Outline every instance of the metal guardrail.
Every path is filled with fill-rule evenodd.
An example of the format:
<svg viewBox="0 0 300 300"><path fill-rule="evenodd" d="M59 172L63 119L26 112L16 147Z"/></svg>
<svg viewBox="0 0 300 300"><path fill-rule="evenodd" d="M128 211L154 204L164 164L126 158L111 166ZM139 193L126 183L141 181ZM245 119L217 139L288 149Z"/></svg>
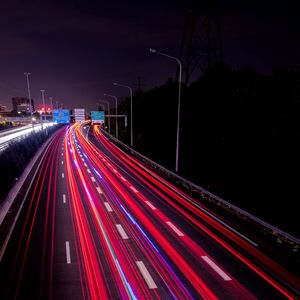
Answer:
<svg viewBox="0 0 300 300"><path fill-rule="evenodd" d="M230 211L240 218L247 219L253 223L257 224L270 234L274 236L281 241L285 241L293 245L295 251L300 250L300 239L258 218L244 210L236 206L214 194L195 184L171 171L162 166L143 155L136 151L107 132L102 129L101 128L101 132L111 140L142 161L149 165L154 169L158 170L169 178L172 178L185 187L194 192L197 192L203 196L206 200L213 201L216 205L220 206L225 209Z"/></svg>
<svg viewBox="0 0 300 300"><path fill-rule="evenodd" d="M16 122L31 123L32 121L33 120L29 117L30 118L26 117L5 117L5 116L1 118L1 121L14 122Z"/></svg>

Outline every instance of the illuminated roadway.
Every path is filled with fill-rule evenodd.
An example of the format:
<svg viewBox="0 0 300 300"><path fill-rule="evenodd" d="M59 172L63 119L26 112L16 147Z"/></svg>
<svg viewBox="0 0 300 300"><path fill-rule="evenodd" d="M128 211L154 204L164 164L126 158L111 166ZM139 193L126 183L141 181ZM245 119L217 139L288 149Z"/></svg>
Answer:
<svg viewBox="0 0 300 300"><path fill-rule="evenodd" d="M34 132L38 132L42 130L42 128L43 128L41 124L36 124L32 127L31 123L30 125L23 126L6 130L2 132L0 132L0 152L8 147L10 142L15 141L13 140L18 140L26 136L34 131ZM55 125L55 123L51 122L47 122L42 125L46 128Z"/></svg>
<svg viewBox="0 0 300 300"><path fill-rule="evenodd" d="M26 183L29 188L21 190L14 206L22 207L19 217L15 220L13 207L3 224L14 224L10 237L1 258L0 269L1 299L226 299L298 299L299 279L260 251L258 244L225 224L212 211L208 214L197 201L112 144L100 131L98 125L89 131L86 126L76 124L68 128L63 128L56 133L39 160ZM0 233L3 240L3 229Z"/></svg>

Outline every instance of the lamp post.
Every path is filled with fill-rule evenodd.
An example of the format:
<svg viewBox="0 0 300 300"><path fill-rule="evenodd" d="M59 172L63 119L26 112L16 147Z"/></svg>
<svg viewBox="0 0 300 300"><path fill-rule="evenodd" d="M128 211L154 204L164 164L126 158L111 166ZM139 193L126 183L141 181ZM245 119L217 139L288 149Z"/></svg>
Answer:
<svg viewBox="0 0 300 300"><path fill-rule="evenodd" d="M176 61L179 65L179 81L178 96L178 100L177 119L177 132L176 151L176 158L175 171L177 174L178 170L178 165L179 147L179 143L180 125L180 112L181 92L182 78L181 80L182 74L182 65L179 59L175 57L169 55L158 51L155 49L150 49L150 52L158 54L172 59Z"/></svg>
<svg viewBox="0 0 300 300"><path fill-rule="evenodd" d="M113 98L115 100L116 110L116 137L118 140L118 106L117 97L113 95L108 94L104 94L104 96L107 96Z"/></svg>
<svg viewBox="0 0 300 300"><path fill-rule="evenodd" d="M32 109L31 97L30 88L29 79L29 75L31 75L31 73L27 72L24 73L24 74L26 77L27 81L28 95L29 99L30 113L32 128L33 130L34 128L33 124Z"/></svg>
<svg viewBox="0 0 300 300"><path fill-rule="evenodd" d="M50 103L52 113L53 115L53 98L51 97L49 97Z"/></svg>
<svg viewBox="0 0 300 300"><path fill-rule="evenodd" d="M96 102L96 103L98 106L98 110L101 110L99 109L104 110L105 110L105 108L103 104L102 103Z"/></svg>
<svg viewBox="0 0 300 300"><path fill-rule="evenodd" d="M43 89L39 90L41 91L42 97L43 106L42 109L42 119L41 117L42 123L42 128L43 126L43 117L45 109L45 105L44 94L45 90Z"/></svg>
<svg viewBox="0 0 300 300"><path fill-rule="evenodd" d="M130 97L131 101L130 99L131 103L130 101L131 105L130 103L131 109L131 147L133 147L133 112L132 97L132 88L126 85L116 83L112 83L116 86L119 86L124 87L129 89L130 93Z"/></svg>
<svg viewBox="0 0 300 300"><path fill-rule="evenodd" d="M110 103L108 101L100 100L99 101L99 102L103 102L103 103L107 104L108 108L108 114L110 115ZM110 117L108 119L108 125L109 135L110 133Z"/></svg>

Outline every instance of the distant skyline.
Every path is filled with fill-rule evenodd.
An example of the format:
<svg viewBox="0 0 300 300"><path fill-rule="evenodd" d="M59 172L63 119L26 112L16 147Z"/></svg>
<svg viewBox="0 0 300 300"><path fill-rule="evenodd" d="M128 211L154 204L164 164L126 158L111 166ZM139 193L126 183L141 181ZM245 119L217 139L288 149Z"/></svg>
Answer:
<svg viewBox="0 0 300 300"><path fill-rule="evenodd" d="M177 66L173 61L149 54L149 48L155 48L178 57L184 21L186 1L132 1L128 2L120 1L103 2L99 1L73 1L69 0L53 1L35 1L7 0L0 3L0 37L1 41L0 54L0 103L11 108L11 98L16 96L28 97L24 72L31 72L30 81L32 97L37 105L41 102L40 89L45 89L45 99L47 103L52 96L54 104L58 101L68 107L84 106L88 110L96 108L96 102L100 99L104 99L103 93L109 93L121 97L127 96L127 91L112 85L116 81L137 88L138 77L141 77L142 88L147 90L165 83L169 77L173 77ZM271 2L253 1L243 4L232 0L220 3L220 18L224 56L224 61L235 69L250 66L263 73L271 73L274 68L280 66L292 66L300 62L300 26L297 2L288 1L278 4Z"/></svg>

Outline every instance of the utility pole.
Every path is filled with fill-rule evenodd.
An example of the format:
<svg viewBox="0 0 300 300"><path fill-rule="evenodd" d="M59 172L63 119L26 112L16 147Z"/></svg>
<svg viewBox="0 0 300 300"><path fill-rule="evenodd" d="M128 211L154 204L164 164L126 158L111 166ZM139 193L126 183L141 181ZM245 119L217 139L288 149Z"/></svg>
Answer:
<svg viewBox="0 0 300 300"><path fill-rule="evenodd" d="M42 129L43 127L43 120L44 122L43 117L45 109L45 105L44 94L45 90L43 89L40 90L42 95L42 100L43 104L41 117Z"/></svg>
<svg viewBox="0 0 300 300"><path fill-rule="evenodd" d="M126 85L120 84L115 82L114 84L113 82L113 85L123 87L129 89L130 95L130 113L131 111L130 115L131 125L130 123L131 131L131 135L130 133L131 139L130 137L131 142L130 143L131 147L133 147L133 92L131 87Z"/></svg>
<svg viewBox="0 0 300 300"><path fill-rule="evenodd" d="M51 109L52 112L53 110L53 98L51 97L49 97Z"/></svg>
<svg viewBox="0 0 300 300"><path fill-rule="evenodd" d="M103 102L103 103L107 104L108 108L107 113L108 111L108 115L110 115L110 103L108 101L100 100L99 101L99 102ZM110 128L110 117L108 117L108 129L109 135L111 133Z"/></svg>
<svg viewBox="0 0 300 300"><path fill-rule="evenodd" d="M114 99L115 101L116 118L116 137L118 140L118 100L116 96L114 95L106 94L105 92L104 96L110 97Z"/></svg>
<svg viewBox="0 0 300 300"><path fill-rule="evenodd" d="M179 157L179 148L180 128L180 124L181 96L182 75L182 64L179 59L173 56L171 56L165 53L160 52L155 49L150 49L150 52L158 54L166 57L176 61L178 63L179 73L178 84L179 82L178 92L178 96L177 115L177 124L176 143L176 153L175 168L175 172L178 173Z"/></svg>
<svg viewBox="0 0 300 300"><path fill-rule="evenodd" d="M32 104L31 97L30 88L29 79L29 75L31 75L31 73L27 72L24 73L24 74L26 77L27 81L28 95L29 99L30 113L32 128L34 131L33 119Z"/></svg>

